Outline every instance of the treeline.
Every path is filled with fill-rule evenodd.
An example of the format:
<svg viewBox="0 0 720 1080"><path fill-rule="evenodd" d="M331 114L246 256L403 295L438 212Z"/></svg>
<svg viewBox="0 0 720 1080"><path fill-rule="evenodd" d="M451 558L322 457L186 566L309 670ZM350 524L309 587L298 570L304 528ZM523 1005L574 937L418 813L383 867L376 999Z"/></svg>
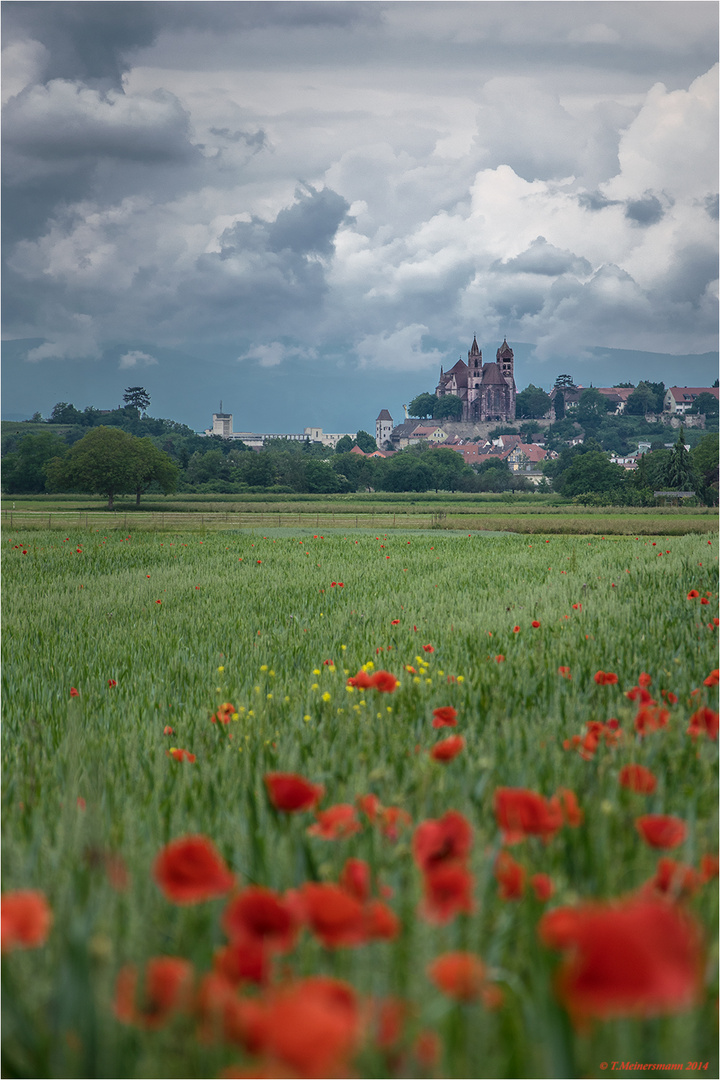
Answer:
<svg viewBox="0 0 720 1080"><path fill-rule="evenodd" d="M347 452L337 453L321 445L280 439L269 442L262 451L253 450L236 440L182 435L172 431L160 436L140 438L117 428L98 426L77 439L74 430L59 434L42 431L7 438L1 482L6 494L85 491L106 494L110 501L118 494L136 493L138 503L143 492L232 493L345 493L369 490L394 492L440 490L475 492L497 492L534 489L531 484L498 459L474 469L454 450L417 444L388 458L373 458Z"/></svg>
<svg viewBox="0 0 720 1080"><path fill-rule="evenodd" d="M102 492L111 500L118 494L134 493L138 504L143 493L348 493L357 491L418 492L433 490L469 492L552 491L571 499L652 506L655 490L695 490L700 501L713 506L718 500L718 435L690 432L694 447L688 453L682 428L671 450L666 444L668 427L640 416L610 416L605 410L602 395L591 389L577 419L567 417L544 429L545 446L560 455L541 464L545 478L538 488L498 458L470 467L456 450L419 443L383 459L348 452L356 444L367 453L376 447L369 433L359 431L355 440L345 437L334 452L321 444L275 439L258 452L235 440L201 436L176 421L151 418L143 414L142 388L129 388L130 404L106 414L91 408L81 413L65 403L59 403L39 430L37 413L31 431L14 430L2 440L2 490L7 494L37 494L55 492ZM629 471L608 461L607 452L629 453L641 437L650 443L650 451L640 459L638 470ZM529 419L518 426L528 443L540 425ZM573 448L567 441L582 432L585 442ZM512 427L498 427L491 436L519 430ZM76 415L84 418L82 423L69 423Z"/></svg>
<svg viewBox="0 0 720 1080"><path fill-rule="evenodd" d="M694 491L698 500L706 505L718 505L718 434L706 434L690 452L686 448L684 430L680 428L677 439L671 448L664 446L640 457L637 469L628 470L611 462L597 440L588 437L581 445L565 447L556 459L543 462L543 471L552 482L553 490L564 497L588 504L627 505L656 505L656 491L680 492Z"/></svg>

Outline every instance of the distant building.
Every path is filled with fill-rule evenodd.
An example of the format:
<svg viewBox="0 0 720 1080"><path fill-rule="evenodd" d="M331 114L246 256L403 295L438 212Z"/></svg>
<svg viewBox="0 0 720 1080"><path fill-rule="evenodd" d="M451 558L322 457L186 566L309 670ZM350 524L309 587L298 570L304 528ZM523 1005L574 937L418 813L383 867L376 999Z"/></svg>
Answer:
<svg viewBox="0 0 720 1080"><path fill-rule="evenodd" d="M505 422L515 421L516 412L516 388L514 380L514 354L506 339L496 353L496 361L483 364L482 353L474 336L472 345L469 351L467 364L461 359L446 373L441 366L439 382L436 389L436 396L440 398L450 395L460 398L463 404L462 420L466 422L490 421Z"/></svg>
<svg viewBox="0 0 720 1080"><path fill-rule="evenodd" d="M334 449L339 441L346 434L352 439L356 439L356 433L324 433L321 427L305 427L303 434L295 433L283 434L275 433L233 432L233 414L223 412L221 403L221 411L213 414L213 424L211 429L206 429L203 434L207 436L219 436L224 439L241 440L247 445L257 449L263 447L266 442L273 440L286 440L296 442L318 443L329 448Z"/></svg>
<svg viewBox="0 0 720 1080"><path fill-rule="evenodd" d="M707 393L718 399L720 391L717 387L682 387L674 386L667 389L664 398L664 411L673 415L683 415L689 411L695 400L700 394Z"/></svg>
<svg viewBox="0 0 720 1080"><path fill-rule="evenodd" d="M390 438L393 430L393 421L392 417L387 409L382 409L376 420L376 435L375 437L378 448L382 448Z"/></svg>
<svg viewBox="0 0 720 1080"><path fill-rule="evenodd" d="M211 432L205 432L214 435L218 435L223 438L231 438L233 426L233 415L221 411L213 414L213 422ZM220 406L222 411L222 401Z"/></svg>

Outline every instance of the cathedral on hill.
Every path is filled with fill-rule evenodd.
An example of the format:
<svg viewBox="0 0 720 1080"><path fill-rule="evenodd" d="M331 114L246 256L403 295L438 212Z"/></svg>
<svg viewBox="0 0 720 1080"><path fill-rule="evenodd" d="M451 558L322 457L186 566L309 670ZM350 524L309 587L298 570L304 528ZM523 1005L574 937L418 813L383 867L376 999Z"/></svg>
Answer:
<svg viewBox="0 0 720 1080"><path fill-rule="evenodd" d="M438 399L447 395L459 397L463 405L462 420L467 422L482 421L496 421L505 423L516 420L516 388L514 380L514 354L506 339L497 351L495 362L483 363L482 354L475 336L469 352L467 365L461 358L447 373L440 369L440 379L435 392Z"/></svg>

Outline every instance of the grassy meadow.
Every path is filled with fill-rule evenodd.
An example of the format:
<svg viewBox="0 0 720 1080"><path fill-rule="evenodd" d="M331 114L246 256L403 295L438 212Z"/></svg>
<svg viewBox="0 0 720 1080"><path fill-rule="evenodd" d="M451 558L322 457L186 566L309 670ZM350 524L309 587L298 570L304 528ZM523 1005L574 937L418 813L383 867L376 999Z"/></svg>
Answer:
<svg viewBox="0 0 720 1080"><path fill-rule="evenodd" d="M596 535L494 535L444 531L319 531L268 518L266 531L118 528L9 526L4 515L2 890L42 890L53 921L34 941L3 941L3 1077L592 1077L605 1075L603 1063L667 1062L717 1077L717 717L717 689L708 677L717 664L717 534L672 535L673 514L661 519L662 534L644 535L635 514L632 535L612 535L606 511ZM236 883L199 902L178 903L161 884L156 860L172 841L206 836ZM252 937L234 935L227 909L253 885L273 890L294 932L280 945L268 923ZM275 807L264 778L271 773L296 774L325 789L316 806L291 813ZM471 843L446 838L428 863L421 854L418 829L452 811L463 816ZM498 790L535 792L545 822L501 818ZM668 815L683 825L663 846L645 841L635 822L645 815ZM160 956L185 960L182 985L155 987L147 963ZM432 963L455 952L476 958L470 975L440 978ZM655 787L644 794L619 782L632 764L649 770ZM348 859L369 870L372 897L348 885ZM630 949L656 917L662 927L638 961ZM573 937L591 900L597 924L589 942ZM312 884L325 883L329 914L311 915ZM611 914L642 902L636 931ZM456 709L455 726L433 727L434 709ZM360 685L381 670L395 677L383 688ZM433 746L458 736L444 761L432 756ZM457 876L443 891L433 877L439 868ZM312 978L323 975L339 981L319 989Z"/></svg>

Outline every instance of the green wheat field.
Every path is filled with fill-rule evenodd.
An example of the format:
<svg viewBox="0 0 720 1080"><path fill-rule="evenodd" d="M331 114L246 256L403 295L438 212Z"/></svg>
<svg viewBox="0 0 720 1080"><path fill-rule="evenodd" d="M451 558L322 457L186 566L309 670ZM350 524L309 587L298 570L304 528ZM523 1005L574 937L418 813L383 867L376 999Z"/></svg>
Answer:
<svg viewBox="0 0 720 1080"><path fill-rule="evenodd" d="M594 536L292 530L105 531L91 528L4 530L2 670L3 1077L596 1077L636 1062L679 1063L681 1074L718 1075L717 688L717 535ZM157 857L186 837L202 838L215 870L185 863L180 871L199 891L192 901L162 875ZM290 773L324 789L307 809L276 806L266 776ZM462 817L463 843L449 827L426 858L421 847L451 810ZM502 812L506 790L527 809ZM455 720L433 727L437 709Z"/></svg>

